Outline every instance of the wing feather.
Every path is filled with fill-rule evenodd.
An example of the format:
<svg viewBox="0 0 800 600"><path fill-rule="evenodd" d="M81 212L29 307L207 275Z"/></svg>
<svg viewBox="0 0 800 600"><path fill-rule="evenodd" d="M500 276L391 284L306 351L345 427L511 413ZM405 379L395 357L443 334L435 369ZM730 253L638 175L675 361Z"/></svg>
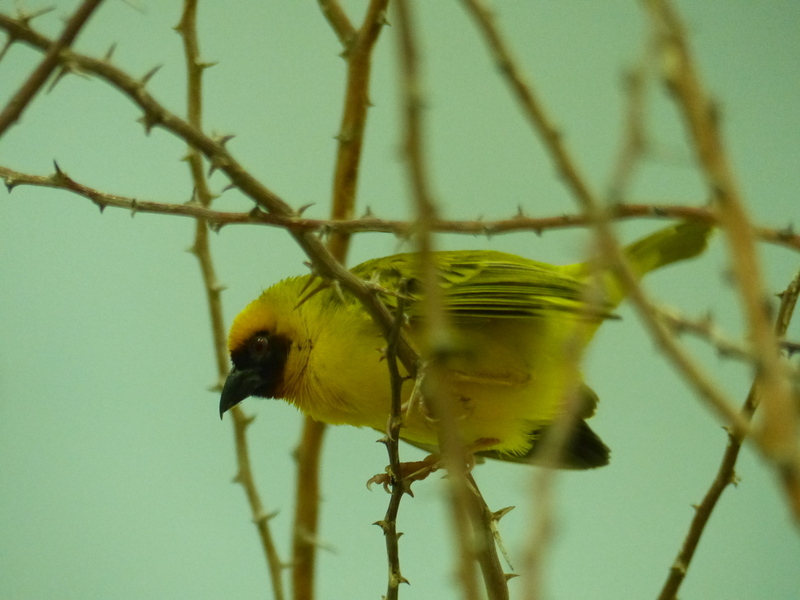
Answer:
<svg viewBox="0 0 800 600"><path fill-rule="evenodd" d="M586 281L571 275L567 269L496 251L451 251L435 253L447 312L455 319L524 319L550 316L558 312L586 316ZM412 318L421 316L421 306L417 301L421 296L421 284L418 278L417 256L413 254L400 254L366 262L354 268L352 273L378 284L393 293L400 293L403 288L412 299L408 307L408 315ZM591 316L597 318L613 317L610 303L597 307ZM389 294L385 300L390 307L396 306L396 298Z"/></svg>

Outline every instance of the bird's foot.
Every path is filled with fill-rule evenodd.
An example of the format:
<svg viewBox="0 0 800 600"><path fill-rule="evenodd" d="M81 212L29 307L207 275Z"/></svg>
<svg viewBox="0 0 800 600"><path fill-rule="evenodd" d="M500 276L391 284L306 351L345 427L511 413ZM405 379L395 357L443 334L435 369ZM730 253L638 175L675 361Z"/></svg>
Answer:
<svg viewBox="0 0 800 600"><path fill-rule="evenodd" d="M413 497L414 495L411 489L411 483L422 480L426 478L432 473L438 470L441 465L441 457L437 454L430 454L421 461L404 462L399 464L399 472L393 477L391 470L391 466L387 466L384 473L377 474L368 480L367 486L370 490L372 484L381 484L387 493L391 493L390 486L398 483L403 486L403 492L408 494Z"/></svg>

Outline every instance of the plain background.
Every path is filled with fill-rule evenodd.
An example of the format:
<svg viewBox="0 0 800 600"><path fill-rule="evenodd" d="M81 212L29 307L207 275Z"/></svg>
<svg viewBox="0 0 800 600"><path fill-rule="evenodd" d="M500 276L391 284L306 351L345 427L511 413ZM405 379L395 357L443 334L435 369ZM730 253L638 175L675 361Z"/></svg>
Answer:
<svg viewBox="0 0 800 600"><path fill-rule="evenodd" d="M89 201L57 191L22 188L0 193L0 597L12 599L75 598L269 598L265 563L241 488L230 483L235 470L231 426L218 418L208 320L196 260L187 252L195 224L190 220L107 209L103 216ZM603 326L586 359L585 376L603 400L593 425L613 449L611 466L592 473L562 473L557 480L556 536L547 571L546 598L649 598L658 592L718 463L727 440L718 423L666 365L628 307L622 307L622 320ZM220 63L205 73L206 131L237 134L229 147L247 168L295 207L314 202L310 216L327 216L345 69L338 42L313 1L201 3L202 59ZM427 94L428 144L433 185L443 213L451 218L508 217L518 210L541 217L576 212L576 208L497 74L470 19L457 1L417 1ZM800 3L763 2L680 1L704 79L720 103L726 139L750 212L759 224L782 228L798 220L800 182ZM595 191L604 192L618 145L623 117L622 73L641 57L647 21L634 1L507 0L494 2L501 25ZM100 81L71 75L38 99L0 142L0 165L47 175L54 159L75 180L108 192L170 202L186 202L192 193L182 142L157 129L145 137L134 105ZM747 447L738 466L739 486L726 491L710 523L681 594L684 599L797 598L800 542L771 473ZM383 536L372 523L382 517L389 497L363 485L388 459L375 431L330 428L325 447L319 584L321 598L378 598L385 591L386 565ZM178 1L108 0L76 44L80 51L101 56L116 41L115 63L137 77L162 64L149 89L175 113L184 114L184 62L176 25L182 8ZM384 217L406 217L407 193L399 149L394 33L387 27L377 47L359 204ZM406 598L457 598L443 482L432 477L400 506L401 556ZM306 273L301 253L281 229L230 226L211 238L228 321L265 287L287 276ZM249 434L255 474L282 556L288 557L294 476L292 457L301 417L285 403L249 400L243 406L258 417ZM649 124L655 151L636 178L629 200L699 204L706 198L674 110L659 89L653 90ZM646 284L662 301L694 316L712 313L730 337L742 333L738 302L729 285L724 247L719 237L704 258L652 275ZM534 469L493 463L475 469L491 508L518 506L500 525L513 561L520 562L536 508L530 501ZM558 264L584 260L589 235L578 230L493 237L438 236L440 248L495 248ZM700 341L690 347L737 400L745 397L751 376L746 366L721 360ZM41 56L15 45L0 64L0 101L4 102ZM798 265L797 254L777 247L759 247L771 293L784 289ZM406 249L390 235L357 236L349 263ZM57 11L33 23L54 36L77 2L53 1ZM653 220L619 227L627 240L663 225ZM229 191L218 202L220 208L249 211L249 201ZM351 1L348 10L358 22L366 2ZM217 192L228 183L219 173L210 181ZM0 10L13 11L18 3L3 1Z"/></svg>

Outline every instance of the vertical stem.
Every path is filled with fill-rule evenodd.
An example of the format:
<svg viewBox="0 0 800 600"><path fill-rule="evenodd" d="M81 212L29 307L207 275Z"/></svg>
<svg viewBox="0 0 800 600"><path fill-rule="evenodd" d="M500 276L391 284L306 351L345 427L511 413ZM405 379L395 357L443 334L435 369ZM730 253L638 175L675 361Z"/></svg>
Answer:
<svg viewBox="0 0 800 600"><path fill-rule="evenodd" d="M265 555L271 579L274 600L283 600L282 563L278 555L268 523L269 517L265 512L252 474L246 432L253 419L246 416L243 410L237 406L230 411L234 432L235 447L238 468L234 480L243 486ZM197 218L192 253L197 257L202 275L207 298L218 381L223 382L229 370L224 320L222 314L221 292L223 288L218 282L210 250L207 220ZM198 130L202 130L202 75L207 65L200 62L196 27L198 0L184 0L184 9L177 30L183 39L187 73L187 121ZM195 199L204 207L209 207L213 199L204 172L202 154L190 145L188 149L187 160L193 181Z"/></svg>
<svg viewBox="0 0 800 600"><path fill-rule="evenodd" d="M369 102L368 95L372 50L384 23L383 17L388 0L371 0L361 29L356 32L337 1L320 1L320 6L345 47L348 67L344 112L338 138L339 142L332 194L331 219L339 220L352 218L355 205L360 161ZM314 596L316 545L319 516L319 478L322 447L326 425L305 416L300 443L297 450L298 477L295 496L296 502L293 541L293 564L292 575L294 600L312 600ZM350 234L346 232L334 232L328 240L328 250L339 263L344 264L349 250Z"/></svg>
<svg viewBox="0 0 800 600"><path fill-rule="evenodd" d="M316 544L319 512L319 479L321 452L326 425L305 416L300 441L296 453L298 473L297 480L292 554L293 558L292 572L293 600L313 600L315 585Z"/></svg>

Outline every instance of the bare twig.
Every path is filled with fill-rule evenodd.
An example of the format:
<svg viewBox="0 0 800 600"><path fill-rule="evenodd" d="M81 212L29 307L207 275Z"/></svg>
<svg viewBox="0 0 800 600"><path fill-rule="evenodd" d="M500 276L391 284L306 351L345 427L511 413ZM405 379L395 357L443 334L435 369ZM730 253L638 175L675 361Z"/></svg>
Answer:
<svg viewBox="0 0 800 600"><path fill-rule="evenodd" d="M231 411L238 468L235 479L244 489L265 555L271 578L274 600L284 600L282 572L283 566L274 543L269 524L269 516L265 514L250 466L249 450L247 443L247 428L254 418L246 416L243 410L237 406ZM221 293L223 288L218 282L211 254L208 236L208 223L204 218L197 218L194 242L191 250L198 260L202 273L208 304L219 381L223 381L228 372L228 360L224 322L222 314ZM185 0L182 16L176 29L183 40L187 71L187 111L189 123L198 130L202 129L202 75L208 64L200 62L196 23L197 17L197 0ZM187 158L194 186L194 199L204 208L208 208L213 199L204 172L201 153L189 146Z"/></svg>
<svg viewBox="0 0 800 600"><path fill-rule="evenodd" d="M695 514L681 549L671 568L667 579L659 595L659 600L672 600L676 597L680 587L685 578L696 549L706 525L721 495L728 485L736 482L735 468L743 438L730 432L727 446L716 475L701 503L695 507ZM775 324L774 331L778 338L784 337L789 325L800 291L800 270L781 296L781 302ZM743 417L750 420L757 406L757 386L754 382L741 410Z"/></svg>
<svg viewBox="0 0 800 600"><path fill-rule="evenodd" d="M724 336L715 325L710 314L698 319L691 319L679 314L674 310L663 307L654 307L658 312L660 318L677 334L687 332L704 339L715 348L721 357L731 357L757 364L757 359L752 353L750 349L743 344Z"/></svg>
<svg viewBox="0 0 800 600"><path fill-rule="evenodd" d="M630 268L625 262L621 249L610 228L607 215L596 196L580 174L574 161L567 151L557 130L530 86L525 82L521 69L513 59L494 23L493 17L481 0L464 0L475 18L507 80L535 129L539 133L559 172L588 218L596 227L599 247L616 273L651 335L674 365L684 376L722 419L740 432L750 430L725 394L683 349L676 341L664 324L657 319L649 301Z"/></svg>
<svg viewBox="0 0 800 600"><path fill-rule="evenodd" d="M647 87L647 60L643 59L636 67L625 73L624 82L627 104L625 110L624 130L618 156L612 171L607 193L610 200L614 202L620 202L626 197L635 169L645 154L646 146L645 117L645 104Z"/></svg>
<svg viewBox="0 0 800 600"><path fill-rule="evenodd" d="M346 55L348 68L344 110L338 136L338 151L333 186L332 220L352 219L354 212L358 176L369 102L369 82L371 71L372 50L385 22L385 13L388 0L372 0L366 13L363 23L352 39L352 43ZM339 232L330 238L328 244L329 249L334 256L341 257L346 255L350 237L347 232Z"/></svg>
<svg viewBox="0 0 800 600"><path fill-rule="evenodd" d="M382 528L385 537L388 565L388 578L386 600L398 600L400 583L408 583L407 579L402 576L399 555L399 536L396 522L400 503L404 494L407 490L406 484L402 477L399 449L400 431L402 424L401 406L403 378L399 369L395 345L400 331L406 323L405 308L405 294L398 297L393 330L387 340L386 359L391 385L391 414L388 421L387 434L381 441L385 441L389 458L389 484L391 491L390 500L384 518L376 523Z"/></svg>
<svg viewBox="0 0 800 600"><path fill-rule="evenodd" d="M319 5L322 12L339 39L343 47L343 53L345 57L353 45L357 32L355 28L352 24L338 0L318 0Z"/></svg>
<svg viewBox="0 0 800 600"><path fill-rule="evenodd" d="M411 236L415 226L413 222L383 219L373 216L336 221L270 214L259 210L244 212L227 212L211 210L196 202L180 204L155 202L106 193L89 187L61 174L46 176L31 175L0 166L0 179L4 180L9 191L19 186L34 186L65 190L89 199L102 210L107 206L125 209L135 212L202 218L215 230L227 225L263 225L283 228L298 233L332 234L338 232L351 234L369 232L390 233L403 238ZM545 231L566 228L585 227L591 223L585 215L564 215L552 217L530 217L519 214L509 218L491 221L433 219L430 226L432 232L489 236L525 231L541 234ZM716 222L715 212L701 207L660 204L621 204L609 209L609 220L644 219L677 219ZM755 227L759 240L800 252L800 236L789 228Z"/></svg>
<svg viewBox="0 0 800 600"><path fill-rule="evenodd" d="M234 421L234 431L237 466L237 472L233 481L240 484L244 490L250 507L253 520L258 532L262 546L265 552L272 579L272 587L276 600L283 599L283 594L280 574L281 562L268 523L274 514L265 513L253 478L246 433L248 427L253 421L253 417L249 417L238 405L231 409Z"/></svg>
<svg viewBox="0 0 800 600"><path fill-rule="evenodd" d="M754 233L744 206L720 132L718 110L702 85L693 60L679 15L667 0L648 0L646 4L653 21L657 41L662 53L665 81L683 115L696 156L718 210L719 220L726 234L732 267L742 297L750 342L760 362L757 400L765 403L763 424L759 432L759 445L761 450L777 468L796 521L800 525L800 450L797 443L798 424L794 414L789 379L785 364L780 359L778 346L770 322L770 304L766 295L754 242Z"/></svg>
<svg viewBox="0 0 800 600"><path fill-rule="evenodd" d="M396 18L397 38L399 47L401 107L406 135L402 143L412 198L417 213L416 244L419 255L420 278L424 291L424 352L431 364L425 369L424 398L439 421L439 447L449 474L449 495L452 507L451 515L458 551L457 567L458 579L465 600L477 600L478 592L474 563L473 541L469 531L469 509L467 505L466 474L463 445L458 432L458 425L447 402L443 400L439 383L441 379L441 362L436 355L441 354L444 358L448 350L447 332L441 300L441 292L431 255L432 247L429 223L437 215L430 194L423 154L421 112L423 108L419 75L417 50L411 2L398 0L394 3Z"/></svg>
<svg viewBox="0 0 800 600"><path fill-rule="evenodd" d="M471 473L466 473L468 495L475 548L476 559L481 569L488 596L491 600L508 600L509 594L507 582L509 578L504 572L497 550L495 537L497 521L511 509L501 510L496 514L491 511Z"/></svg>
<svg viewBox="0 0 800 600"><path fill-rule="evenodd" d="M60 53L71 45L92 14L104 0L84 0L67 22L61 35L48 49L39 65L8 102L0 114L0 136L19 119L22 113L30 103L56 68L65 65L61 62Z"/></svg>
<svg viewBox="0 0 800 600"><path fill-rule="evenodd" d="M595 204L594 196L562 141L561 133L547 114L543 105L534 93L532 88L527 82L522 70L512 54L494 21L494 16L482 0L464 0L464 3L473 17L491 52L500 70L522 108L524 113L534 130L543 140L561 178L579 202L584 209Z"/></svg>

